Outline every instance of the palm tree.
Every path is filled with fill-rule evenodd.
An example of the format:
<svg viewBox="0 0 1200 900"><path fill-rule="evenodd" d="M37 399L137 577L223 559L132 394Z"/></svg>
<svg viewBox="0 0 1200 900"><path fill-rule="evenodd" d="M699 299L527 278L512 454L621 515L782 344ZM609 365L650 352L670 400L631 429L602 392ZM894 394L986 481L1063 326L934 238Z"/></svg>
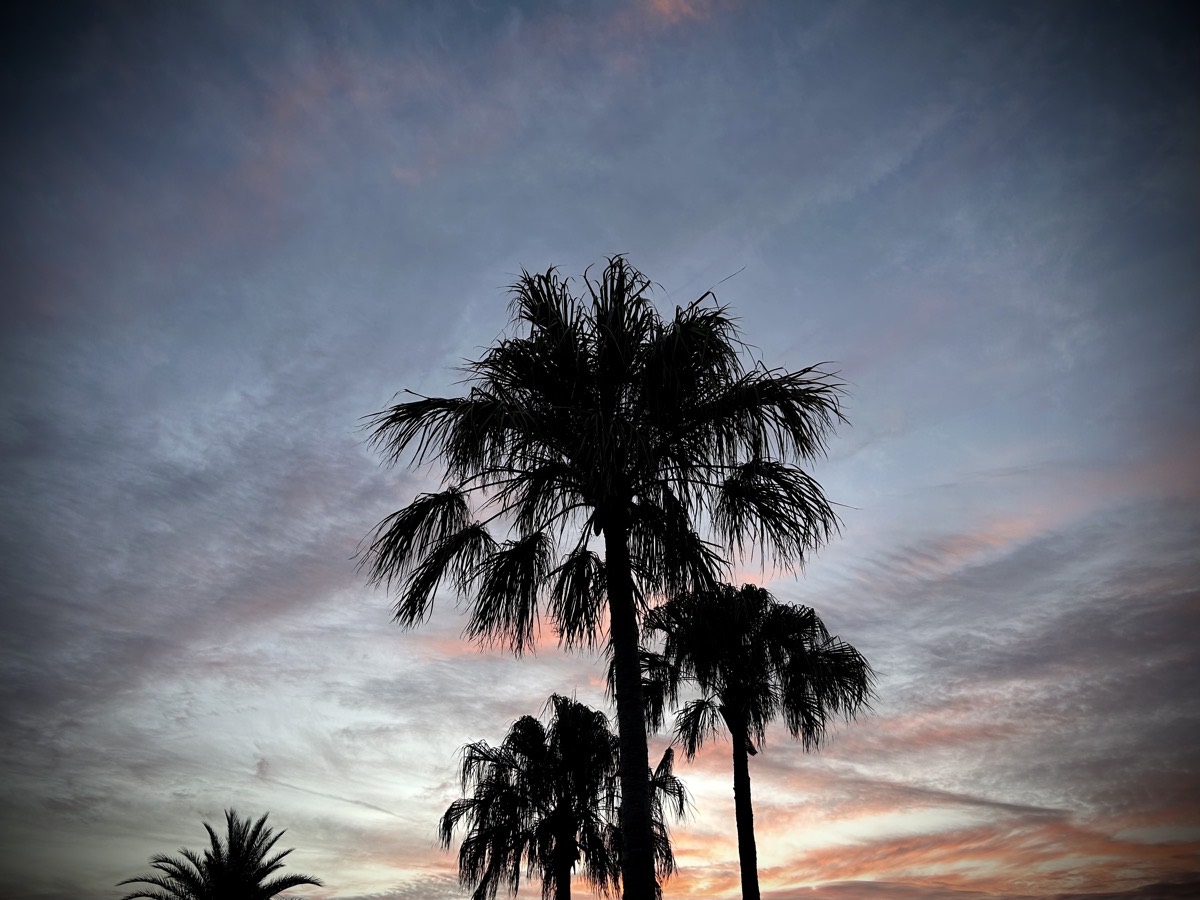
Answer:
<svg viewBox="0 0 1200 900"><path fill-rule="evenodd" d="M460 882L473 888L472 900L494 900L501 883L515 896L523 868L527 877L540 873L543 897L569 900L572 872L582 860L584 879L603 894L613 893L620 879L620 831L612 824L618 801L619 744L604 714L562 695L553 695L547 705L554 708L549 727L530 715L516 721L498 748L479 741L464 747L461 774L462 790L471 795L454 801L440 820L439 834L443 846L450 847L455 829L462 823L467 831L459 850ZM657 869L664 878L675 866L663 817L664 799L679 817L686 803L682 783L673 775L670 749L652 776Z"/></svg>
<svg viewBox="0 0 1200 900"><path fill-rule="evenodd" d="M653 600L682 591L712 588L728 567L717 543L741 554L752 541L779 565L797 564L837 527L837 519L818 484L799 465L824 453L825 438L840 417L840 385L817 366L789 373L749 359L733 319L708 293L664 319L650 302L650 281L617 255L595 281L584 274L588 297L573 297L570 284L552 269L538 276L524 272L511 290L514 336L504 337L464 367L467 394L454 398L416 397L370 417L371 440L393 465L410 453L413 464L436 461L443 466L442 490L422 495L378 524L361 557L372 582L396 590L395 620L405 628L418 625L428 617L436 589L445 578L470 602L469 637L507 642L516 654L532 646L544 612L563 646L595 645L606 637L614 661L621 768L624 897L645 900L654 896L653 831L639 659L640 618Z"/></svg>
<svg viewBox="0 0 1200 900"><path fill-rule="evenodd" d="M151 865L158 872L138 876L118 883L149 885L126 895L121 899L146 898L150 900L268 900L289 889L304 884L320 886L322 881L307 875L286 875L264 880L283 867L283 859L293 851L289 849L270 856L273 847L286 831L275 833L265 825L268 813L253 823L239 818L234 809L225 811L227 832L224 844L209 823L203 823L212 844L202 855L181 847L179 859L159 854L151 858Z"/></svg>
<svg viewBox="0 0 1200 900"><path fill-rule="evenodd" d="M791 735L801 740L805 750L817 749L830 719L839 714L849 719L868 707L875 673L857 649L830 634L811 608L778 603L766 590L754 585L721 585L714 589L676 597L650 612L645 621L646 640L662 639L662 653L646 652L642 658L647 677L647 717L652 728L661 725L665 704L677 705L681 686L697 687L701 696L685 704L676 715L676 735L690 761L704 741L716 735L723 723L733 748L735 810L743 899L760 900L748 759L764 742L767 723L781 715Z"/></svg>

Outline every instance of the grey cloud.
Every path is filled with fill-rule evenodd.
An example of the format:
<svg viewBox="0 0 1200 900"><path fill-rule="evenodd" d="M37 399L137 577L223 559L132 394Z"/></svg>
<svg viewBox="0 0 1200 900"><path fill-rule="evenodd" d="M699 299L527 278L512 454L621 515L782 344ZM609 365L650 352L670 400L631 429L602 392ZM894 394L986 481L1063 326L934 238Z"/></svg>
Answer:
<svg viewBox="0 0 1200 900"><path fill-rule="evenodd" d="M1000 804L1061 804L1087 816L1170 817L1179 799L1196 796L1186 750L1200 737L1200 710L1185 687L1200 678L1193 640L1196 610L1194 543L1200 530L1190 505L1160 502L1112 508L1048 533L1031 535L1002 548L979 547L976 556L944 555L936 541L897 552L860 574L856 591L820 589L818 598L799 596L819 609L842 593L850 603L835 607L838 632L864 650L881 672L877 713L839 728L821 756L849 763L865 773L898 766L910 773L912 789L988 798ZM777 765L769 752L758 765Z"/></svg>
<svg viewBox="0 0 1200 900"><path fill-rule="evenodd" d="M405 636L388 623L388 597L365 589L351 559L359 537L437 474L381 471L356 426L401 388L451 394L454 364L502 331L506 285L520 268L561 263L570 275L620 249L662 283L667 307L747 268L720 288L770 365L837 357L854 387L850 430L820 472L849 504L846 547L829 548L784 595L813 605L882 671L877 715L843 727L813 760L776 735L756 764L765 782L828 762L830 790L1035 819L1061 807L1097 823L1182 822L1196 787L1184 755L1197 739L1194 550L1200 532L1185 484L1169 504L1154 464L1185 459L1195 443L1194 330L1195 59L1164 6L1100 16L1075 4L981 10L957 5L707 8L713 19L655 23L644 9L545 5L298 8L221 3L198 9L109 10L34 36L4 60L1 87L14 112L3 180L8 215L0 381L7 403L0 431L0 572L5 778L21 816L53 818L56 842L107 828L130 838L107 866L178 844L179 821L238 792L300 811L311 796L348 799L320 825L332 868L369 860L391 833L346 823L403 799L414 827L392 825L405 860L428 857L428 835L414 823L452 793L453 751L468 739L493 740L557 689L603 705L593 660L548 649L532 660L454 651L462 622L448 596L427 628ZM415 880L397 896L460 894L441 874ZM1032 523L1024 533L985 534L998 521ZM257 759L288 789L254 780ZM75 878L59 895L100 896Z"/></svg>

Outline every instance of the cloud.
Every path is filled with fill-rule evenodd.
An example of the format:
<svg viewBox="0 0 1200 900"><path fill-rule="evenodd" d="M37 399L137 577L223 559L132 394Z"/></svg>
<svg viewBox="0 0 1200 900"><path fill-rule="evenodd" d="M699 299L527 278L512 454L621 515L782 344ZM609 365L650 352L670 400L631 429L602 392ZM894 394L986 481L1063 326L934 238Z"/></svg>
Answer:
<svg viewBox="0 0 1200 900"><path fill-rule="evenodd" d="M1028 896L1138 887L1194 865L1196 702L1197 571L1194 251L1194 57L1165 7L1107 17L1064 8L879 10L847 2L819 8L652 1L611 6L253 8L234 3L58 18L46 34L17 28L0 87L12 105L0 360L0 459L7 477L0 493L0 726L8 813L0 894L87 897L143 866L150 853L195 843L228 801L271 812L296 840L296 866L331 881L316 897L458 896L452 855L437 850L431 826L455 794L455 751L470 739L494 740L557 689L604 708L601 661L546 645L522 661L460 641L463 617L448 593L423 628L405 634L390 621L386 592L366 589L352 555L370 526L436 481L437 471L381 470L356 427L399 388L454 394L454 365L503 331L506 285L520 268L560 263L568 273L624 248L661 283L665 307L718 285L771 366L837 357L853 385L852 420L817 473L845 507L845 538L815 557L802 582L769 580L780 598L809 603L881 671L876 713L834 728L819 754L806 754L777 727L752 765L767 888L796 896ZM697 815L674 832L685 867L671 891L709 897L738 891L728 744L715 742L679 771L697 798ZM803 894L808 858L832 884Z"/></svg>
<svg viewBox="0 0 1200 900"><path fill-rule="evenodd" d="M711 0L644 0L642 6L651 16L658 17L671 24L675 24L686 20L706 18L712 14L717 4Z"/></svg>
<svg viewBox="0 0 1200 900"><path fill-rule="evenodd" d="M1138 884L1150 873L1163 868L1181 873L1188 872L1197 845L1186 842L1148 844L1116 840L1063 820L1021 824L1000 823L934 835L907 836L825 848L807 853L797 864L818 882L860 879L867 873L882 881L913 881L916 875L950 887L991 892L1089 889Z"/></svg>

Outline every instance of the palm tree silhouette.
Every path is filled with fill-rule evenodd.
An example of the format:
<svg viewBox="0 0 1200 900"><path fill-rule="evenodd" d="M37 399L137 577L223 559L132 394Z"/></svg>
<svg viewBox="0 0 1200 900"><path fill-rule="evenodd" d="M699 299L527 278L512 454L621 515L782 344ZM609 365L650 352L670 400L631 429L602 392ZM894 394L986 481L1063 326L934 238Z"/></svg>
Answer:
<svg viewBox="0 0 1200 900"><path fill-rule="evenodd" d="M875 673L857 650L829 633L812 608L778 603L766 590L754 585L721 585L715 589L676 597L650 612L645 621L646 640L662 639L661 653L645 652L642 662L647 676L647 718L652 727L661 726L665 705L677 705L681 686L698 687L701 696L686 703L676 714L676 733L690 761L703 742L717 734L723 724L730 737L733 751L735 810L743 899L760 900L748 759L763 744L767 724L781 715L791 735L801 740L805 750L818 748L830 718L839 714L849 719L868 706Z"/></svg>
<svg viewBox="0 0 1200 900"><path fill-rule="evenodd" d="M143 884L148 885L126 895L121 899L146 898L150 900L267 900L293 887L305 884L319 886L323 883L312 876L295 874L267 878L283 867L283 859L293 851L289 849L270 855L274 846L286 831L275 833L265 825L268 813L253 823L248 819L241 820L234 809L226 810L226 836L224 844L209 823L204 823L212 845L202 854L181 848L179 858L155 854L150 863L157 872L125 880L118 884Z"/></svg>
<svg viewBox="0 0 1200 900"><path fill-rule="evenodd" d="M442 490L422 495L378 524L362 552L371 582L396 589L395 620L405 628L426 620L438 585L446 578L470 601L469 637L506 641L517 654L533 645L541 612L546 612L563 646L596 645L605 629L614 667L621 768L624 897L649 900L655 893L649 766L639 660L639 620L654 597L713 587L728 565L699 531L705 521L713 538L739 553L751 542L783 566L798 562L837 527L837 520L819 485L799 465L823 453L826 436L840 418L840 385L817 366L791 372L743 362L747 354L733 319L709 292L663 319L649 300L650 281L617 255L595 281L583 275L589 298L577 297L553 269L536 276L524 271L512 289L512 337L504 337L463 369L469 388L462 398L414 398L370 417L371 441L392 465L411 451L414 464L436 460L445 467ZM502 541L489 531L498 525L507 531ZM592 547L602 538L603 558Z"/></svg>
<svg viewBox="0 0 1200 900"><path fill-rule="evenodd" d="M530 877L536 870L541 877L543 897L569 900L572 872L582 861L585 881L606 895L614 891L620 881L621 832L612 824L618 801L619 744L604 714L557 693L547 702L554 712L548 728L532 715L517 719L498 748L479 741L464 747L461 774L462 790L470 795L453 802L441 819L439 833L443 846L450 847L456 827L464 825L466 833L459 850L460 882L473 888L472 900L494 900L502 883L512 895L518 892L522 870ZM686 801L683 785L672 772L673 755L669 749L651 777L655 832L655 856L659 874L665 877L675 870L663 814L665 801L677 817L683 814Z"/></svg>

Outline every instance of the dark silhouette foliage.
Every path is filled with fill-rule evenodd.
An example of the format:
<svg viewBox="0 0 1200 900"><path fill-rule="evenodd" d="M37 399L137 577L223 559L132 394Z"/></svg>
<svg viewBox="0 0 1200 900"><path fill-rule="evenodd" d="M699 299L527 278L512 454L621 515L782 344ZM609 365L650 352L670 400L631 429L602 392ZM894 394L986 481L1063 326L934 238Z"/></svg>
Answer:
<svg viewBox="0 0 1200 900"><path fill-rule="evenodd" d="M731 740L733 752L735 807L743 899L758 900L759 892L748 758L762 748L768 724L778 717L807 750L817 749L831 719L840 716L850 719L869 707L875 673L858 650L830 633L812 608L779 603L761 587L748 584L737 590L729 585L676 597L650 612L645 621L645 639L661 641L661 651L643 653L649 725L660 727L667 706L678 706L681 687L698 689L700 696L685 703L675 717L675 733L690 760L705 741L719 734L723 725Z"/></svg>
<svg viewBox="0 0 1200 900"><path fill-rule="evenodd" d="M211 845L200 854L181 847L178 858L155 854L150 863L156 871L123 881L118 884L142 884L146 886L123 896L122 900L141 898L148 900L268 900L291 888L302 885L320 886L321 882L312 876L296 874L271 876L284 866L283 859L293 851L289 849L272 854L273 847L286 831L275 832L266 826L267 813L252 823L250 819L241 819L234 809L225 811L226 833L224 843L209 823L204 823Z"/></svg>
<svg viewBox="0 0 1200 900"><path fill-rule="evenodd" d="M540 275L524 272L511 289L512 336L505 336L464 367L466 393L453 398L415 397L370 417L371 440L389 464L437 462L444 468L441 490L419 496L379 524L364 547L362 562L372 582L396 591L395 621L408 628L426 620L439 585L446 583L469 602L468 637L506 643L518 654L532 647L543 617L565 646L606 644L612 655L622 771L623 891L628 900L649 900L656 891L639 650L641 616L663 596L714 588L728 568L725 552L757 552L783 566L798 564L837 528L837 518L818 484L800 465L823 454L827 435L840 419L840 385L817 365L794 372L770 368L750 357L730 313L709 293L663 317L650 300L651 282L617 255L594 281L585 272L581 297L553 268Z"/></svg>
<svg viewBox="0 0 1200 900"><path fill-rule="evenodd" d="M604 714L562 695L553 695L547 705L554 710L548 727L531 715L517 719L499 747L478 741L464 747L460 778L465 796L451 804L439 824L441 844L448 848L459 825L466 831L459 850L460 882L473 889L472 900L494 900L501 885L515 896L522 877L540 876L543 898L569 899L572 874L579 864L586 882L605 895L615 893L620 877L621 838L614 816L619 805L619 743ZM663 812L683 815L686 801L683 785L673 774L673 753L669 749L654 772L649 773L653 801L656 867L660 877L668 877L675 869Z"/></svg>

